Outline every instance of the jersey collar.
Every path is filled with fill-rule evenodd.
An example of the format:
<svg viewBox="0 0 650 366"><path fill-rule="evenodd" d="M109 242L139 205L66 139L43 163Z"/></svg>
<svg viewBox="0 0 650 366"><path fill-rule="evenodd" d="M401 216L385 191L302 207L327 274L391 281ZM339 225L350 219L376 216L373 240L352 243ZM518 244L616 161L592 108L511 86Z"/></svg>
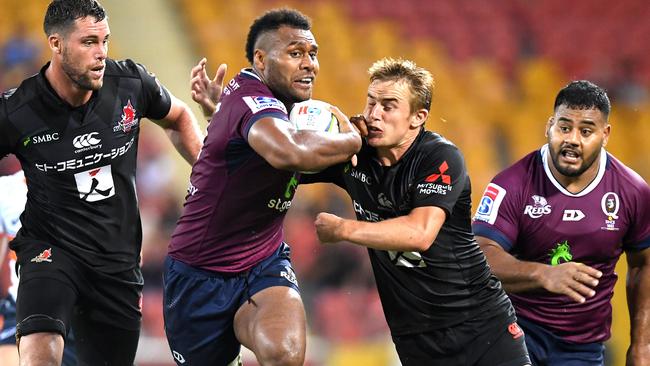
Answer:
<svg viewBox="0 0 650 366"><path fill-rule="evenodd" d="M553 175L550 169L548 158L548 144L545 144L540 150L541 157L545 173L552 184L562 193L567 196L576 197L581 197L587 195L596 188L601 181L605 173L607 161L607 153L605 149L601 148L600 158L598 172L596 176L588 186L578 193L571 193L561 185Z"/></svg>
<svg viewBox="0 0 650 366"><path fill-rule="evenodd" d="M256 79L261 82L262 82L261 78L259 77L253 69L249 68L242 68L240 72L241 75L250 77Z"/></svg>

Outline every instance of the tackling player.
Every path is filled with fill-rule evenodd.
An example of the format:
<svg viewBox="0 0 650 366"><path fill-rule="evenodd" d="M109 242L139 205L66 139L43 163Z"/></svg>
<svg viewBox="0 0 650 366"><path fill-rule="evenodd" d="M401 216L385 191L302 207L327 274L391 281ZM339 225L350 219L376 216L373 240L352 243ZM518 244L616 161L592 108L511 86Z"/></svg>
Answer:
<svg viewBox="0 0 650 366"><path fill-rule="evenodd" d="M383 308L401 363L406 366L436 365L517 366L530 365L523 334L517 325L514 310L498 279L492 275L471 231L470 182L462 155L457 147L441 136L424 128L432 102L433 78L429 72L410 61L386 58L374 63L369 70L370 78L366 105L363 115L354 119L365 137L356 168L349 163L336 165L319 174L304 176L302 182L332 182L345 189L352 199L357 220L350 220L326 213L319 213L315 223L319 239L324 243L347 241L367 247Z"/></svg>

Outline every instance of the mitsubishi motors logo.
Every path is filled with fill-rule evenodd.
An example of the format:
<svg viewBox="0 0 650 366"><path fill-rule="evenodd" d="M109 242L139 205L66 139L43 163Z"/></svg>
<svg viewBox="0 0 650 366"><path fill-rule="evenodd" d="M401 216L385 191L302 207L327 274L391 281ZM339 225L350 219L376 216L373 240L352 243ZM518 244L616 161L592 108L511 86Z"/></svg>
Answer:
<svg viewBox="0 0 650 366"><path fill-rule="evenodd" d="M451 184L451 177L448 175L444 174L449 168L449 167L446 161L442 161L444 162L439 166L439 173L436 173L432 174L425 179L425 182L431 183L435 182L439 179L441 178L442 182L446 184Z"/></svg>

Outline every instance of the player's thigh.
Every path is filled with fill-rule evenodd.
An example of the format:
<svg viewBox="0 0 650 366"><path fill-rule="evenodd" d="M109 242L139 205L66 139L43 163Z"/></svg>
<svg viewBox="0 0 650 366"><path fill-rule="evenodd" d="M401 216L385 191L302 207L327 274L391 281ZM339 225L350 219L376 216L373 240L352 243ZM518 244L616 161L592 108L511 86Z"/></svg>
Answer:
<svg viewBox="0 0 650 366"><path fill-rule="evenodd" d="M503 325L479 337L472 345L475 346L487 345L487 349L476 363L477 366L531 366L531 361L525 343L525 335L516 322L507 325Z"/></svg>
<svg viewBox="0 0 650 366"><path fill-rule="evenodd" d="M239 341L251 350L256 351L258 358L266 353L300 354L304 355L306 324L304 307L300 296L298 283L290 261L290 248L286 243L282 243L273 254L251 269L246 279L246 297L242 300L241 305L235 317L235 332Z"/></svg>
<svg viewBox="0 0 650 366"><path fill-rule="evenodd" d="M165 263L163 303L163 312L165 324L165 330L173 358L178 365L207 366L225 366L238 356L240 351L240 344L233 331L233 318L246 289L245 278L240 276L225 276L195 268L167 256Z"/></svg>
<svg viewBox="0 0 650 366"><path fill-rule="evenodd" d="M258 354L265 349L273 349L279 347L287 347L289 352L304 353L306 340L305 341L306 324L304 307L300 295L294 288L285 286L273 286L265 289L253 295L249 301L242 304L235 316L234 323L235 334L241 343Z"/></svg>
<svg viewBox="0 0 650 366"><path fill-rule="evenodd" d="M108 324L104 322L98 322L86 313L76 310L72 320L72 328L74 332L74 349L76 356L78 366L110 365L115 366L132 366L134 362L140 332L136 329L125 329L116 325Z"/></svg>

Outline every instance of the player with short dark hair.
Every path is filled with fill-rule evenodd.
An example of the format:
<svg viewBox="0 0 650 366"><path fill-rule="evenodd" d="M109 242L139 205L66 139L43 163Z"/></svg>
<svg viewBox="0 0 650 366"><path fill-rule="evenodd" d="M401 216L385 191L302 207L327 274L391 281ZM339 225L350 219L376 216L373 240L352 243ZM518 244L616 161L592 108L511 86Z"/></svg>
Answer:
<svg viewBox="0 0 650 366"><path fill-rule="evenodd" d="M401 363L407 366L436 365L518 366L529 365L523 334L517 325L514 310L498 279L492 275L471 231L471 189L462 154L456 146L441 136L424 128L429 112L433 88L433 77L429 72L410 61L386 58L378 61L369 69L370 77L366 106L363 115L353 119L365 137L356 168L349 163L336 165L318 174L303 176L302 183L332 182L345 189L351 197L357 220L350 220L326 213L319 213L315 223L319 239L324 243L346 241L367 247L384 311Z"/></svg>
<svg viewBox="0 0 650 366"><path fill-rule="evenodd" d="M310 98L319 67L317 55L318 49L308 18L294 9L271 10L255 20L250 29L246 48L251 67L241 70L224 88L219 105L213 102L220 96L203 97L212 84L205 73L205 59L193 69L193 97L200 103L213 99L201 107L209 116L216 110L208 127L208 134L199 158L193 167L184 210L172 237L164 272L164 314L167 337L177 365L237 365L241 344L252 350L261 365L302 365L305 357L305 315L295 275L291 266L289 246L283 242L282 221L291 204L302 171L318 170L339 162L348 161L361 146L361 138L344 115L334 107L332 112L338 117L342 133L336 134L295 129L288 119L287 111L296 103Z"/></svg>
<svg viewBox="0 0 650 366"><path fill-rule="evenodd" d="M617 275L614 271L620 255L625 251L629 268L627 286L631 328L631 343L627 356L628 365L650 365L650 240L650 189L644 180L605 150L611 128L609 123L610 101L603 89L588 81L574 81L559 91L554 104L554 113L546 124L547 144L498 174L487 187L476 213L473 228L495 274L501 279L515 306L520 323L526 334L526 341L534 365L604 365L604 342L609 338L612 315L611 299Z"/></svg>
<svg viewBox="0 0 650 366"><path fill-rule="evenodd" d="M133 362L138 342L141 317L140 301L143 282L139 265L142 234L135 187L135 173L140 120L148 117L165 129L178 151L190 162L194 161L202 145L199 127L187 105L175 98L141 65L130 60L115 61L107 57L110 32L105 12L96 0L54 0L49 5L43 22L52 58L37 74L23 81L19 87L4 93L0 99L0 157L13 152L20 161L27 181L28 196L24 212L21 216L22 227L10 245L16 253L20 284L17 299L17 337L21 365L57 365L61 363L65 335L72 328L75 334L78 359L81 364L131 366Z"/></svg>

